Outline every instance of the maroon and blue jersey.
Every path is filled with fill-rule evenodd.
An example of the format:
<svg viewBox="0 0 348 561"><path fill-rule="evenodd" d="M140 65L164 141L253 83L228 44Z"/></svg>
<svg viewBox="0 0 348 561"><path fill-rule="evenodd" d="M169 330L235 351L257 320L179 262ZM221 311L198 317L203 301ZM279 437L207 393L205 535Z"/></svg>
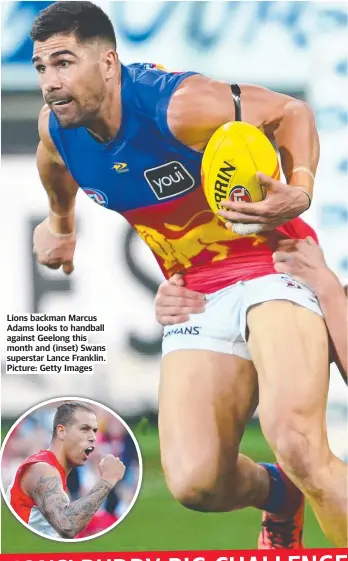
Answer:
<svg viewBox="0 0 348 561"><path fill-rule="evenodd" d="M97 203L121 214L136 230L154 254L166 279L177 272L185 272L187 286L206 292L212 292L240 280L245 280L273 273L272 253L280 236L299 237L316 234L300 219L296 219L270 234L241 237L226 229L223 223L212 212L206 200L201 184L201 163L203 154L183 144L172 134L167 121L167 109L174 91L195 72L167 72L153 64L132 64L121 68L121 93L122 115L120 130L110 142L101 143L84 127L65 129L61 127L52 110L49 121L50 135L67 168L81 189Z"/></svg>

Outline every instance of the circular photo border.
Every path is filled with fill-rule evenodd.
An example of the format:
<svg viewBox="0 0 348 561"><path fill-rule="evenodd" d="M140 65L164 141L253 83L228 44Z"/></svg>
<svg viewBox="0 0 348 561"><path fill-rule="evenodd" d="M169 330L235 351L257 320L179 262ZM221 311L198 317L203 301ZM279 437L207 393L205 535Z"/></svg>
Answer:
<svg viewBox="0 0 348 561"><path fill-rule="evenodd" d="M124 419L109 407L92 399L75 396L69 396L65 397L59 397L44 401L32 407L20 416L10 428L3 441L0 451L0 467L1 471L0 484L0 489L3 500L13 516L29 531L45 539L58 543L62 542L67 543L80 543L100 537L117 527L126 517L131 511L139 495L141 489L143 478L143 461L140 448L134 434ZM76 539L56 538L41 533L28 525L21 519L8 502L2 479L2 462L4 450L11 435L20 422L24 420L30 414L44 406L56 403L58 404L66 401L76 401L85 402L103 409L114 416L125 428L131 437L137 452L139 464L139 475L136 490L133 498L125 512L120 517L117 521L110 525L107 529L89 536Z"/></svg>

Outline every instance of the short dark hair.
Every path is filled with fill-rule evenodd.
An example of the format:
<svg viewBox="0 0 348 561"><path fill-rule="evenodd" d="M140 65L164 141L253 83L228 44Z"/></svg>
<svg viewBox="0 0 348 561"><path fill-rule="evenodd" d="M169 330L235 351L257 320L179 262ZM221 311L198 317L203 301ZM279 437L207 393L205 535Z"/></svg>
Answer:
<svg viewBox="0 0 348 561"><path fill-rule="evenodd" d="M62 425L66 427L69 427L73 425L75 421L75 412L80 409L80 410L84 410L94 414L96 414L94 410L88 403L76 401L71 401L69 402L64 402L58 407L54 417L53 423L53 427L52 440L56 437L57 433L57 429L58 425Z"/></svg>
<svg viewBox="0 0 348 561"><path fill-rule="evenodd" d="M34 21L30 32L30 36L33 41L45 41L53 35L74 33L79 41L82 42L98 38L108 40L116 50L116 39L113 26L108 16L102 9L91 2L74 0L75 1L56 1L40 12L38 16Z"/></svg>

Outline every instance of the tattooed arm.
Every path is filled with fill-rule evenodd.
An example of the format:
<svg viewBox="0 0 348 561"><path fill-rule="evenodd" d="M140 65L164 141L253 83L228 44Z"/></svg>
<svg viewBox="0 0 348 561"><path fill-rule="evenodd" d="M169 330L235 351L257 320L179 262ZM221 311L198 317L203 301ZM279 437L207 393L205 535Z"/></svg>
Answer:
<svg viewBox="0 0 348 561"><path fill-rule="evenodd" d="M108 456L102 460L100 465L101 477L87 495L73 502L70 501L63 488L60 476L56 468L44 463L37 463L30 467L23 477L22 484L23 490L31 497L42 514L52 526L63 538L72 539L86 527L116 483L123 478L125 468L118 458Z"/></svg>

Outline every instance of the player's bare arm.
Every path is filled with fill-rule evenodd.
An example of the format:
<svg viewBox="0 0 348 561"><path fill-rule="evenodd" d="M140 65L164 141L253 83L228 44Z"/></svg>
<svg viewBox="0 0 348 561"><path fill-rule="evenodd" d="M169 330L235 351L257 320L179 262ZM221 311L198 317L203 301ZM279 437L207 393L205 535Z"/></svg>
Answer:
<svg viewBox="0 0 348 561"><path fill-rule="evenodd" d="M269 230L286 222L299 215L309 207L312 196L314 180L319 157L319 142L313 112L306 103L288 96L255 85L241 85L241 103L243 120L261 129L278 146L283 171L288 184L270 178L261 172L258 176L260 182L267 189L267 195L264 201L257 203L233 203L227 200L224 204L226 211L218 211L221 215L233 222L239 222L247 224L260 224L260 230ZM209 139L218 127L235 118L231 89L229 84L212 80L202 76L194 76L186 79L173 95L168 110L168 123L174 135L182 142L199 151L203 151Z"/></svg>
<svg viewBox="0 0 348 561"><path fill-rule="evenodd" d="M63 161L57 152L49 134L48 128L49 108L45 105L39 116L39 129L40 141L37 151L37 165L41 181L47 193L49 201L49 217L34 230L34 250L40 263L54 269L62 267L64 272L68 274L73 271L73 257L76 243L75 230L75 200L78 186L66 168Z"/></svg>
<svg viewBox="0 0 348 561"><path fill-rule="evenodd" d="M23 477L23 490L31 497L42 514L52 526L63 538L72 539L82 531L88 524L114 486L123 478L125 468L118 458L108 455L100 462L99 467L101 478L93 487L87 495L73 502L70 501L62 486L61 479L57 470L52 466L42 463L34 464Z"/></svg>
<svg viewBox="0 0 348 561"><path fill-rule="evenodd" d="M78 190L78 186L67 169L62 159L58 153L50 136L48 128L48 123L50 110L46 104L40 112L38 124L40 140L37 152L37 164L40 177L43 185L48 195L52 226L58 233L64 234L74 232L75 224L75 219L74 215L76 194Z"/></svg>
<svg viewBox="0 0 348 561"><path fill-rule="evenodd" d="M284 240L279 243L278 249L273 256L275 271L282 273L289 273L297 280L307 285L316 295L319 301L333 345L335 352L335 360L343 378L348 382L348 315L347 300L344 289L335 274L327 267L322 250L310 236L304 240Z"/></svg>

